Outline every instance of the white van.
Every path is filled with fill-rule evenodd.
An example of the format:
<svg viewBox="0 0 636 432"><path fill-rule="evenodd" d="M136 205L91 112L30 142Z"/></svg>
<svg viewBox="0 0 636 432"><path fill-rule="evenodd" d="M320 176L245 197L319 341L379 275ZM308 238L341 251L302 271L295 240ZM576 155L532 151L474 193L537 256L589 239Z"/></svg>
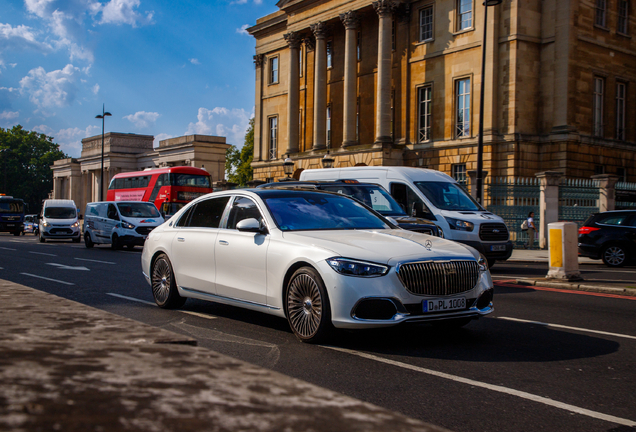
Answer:
<svg viewBox="0 0 636 432"><path fill-rule="evenodd" d="M435 170L410 167L363 166L357 167L318 169L303 170L299 180L330 180L351 179L363 182L381 184L411 216L433 220L443 232L445 238L463 243L475 248L487 258L489 265L493 265L496 260L506 260L512 255L512 243L509 239L508 230L502 218L486 210L464 191L455 180L446 174Z"/></svg>
<svg viewBox="0 0 636 432"><path fill-rule="evenodd" d="M80 242L81 236L78 210L73 200L52 199L48 199L43 202L39 223L39 240L43 243L48 239L72 239L74 243Z"/></svg>
<svg viewBox="0 0 636 432"><path fill-rule="evenodd" d="M91 248L96 244L110 244L113 249L120 249L123 245L132 250L135 246L142 246L149 233L165 221L153 203L138 201L118 201L116 202L95 202L87 204L84 219L84 238L86 247Z"/></svg>

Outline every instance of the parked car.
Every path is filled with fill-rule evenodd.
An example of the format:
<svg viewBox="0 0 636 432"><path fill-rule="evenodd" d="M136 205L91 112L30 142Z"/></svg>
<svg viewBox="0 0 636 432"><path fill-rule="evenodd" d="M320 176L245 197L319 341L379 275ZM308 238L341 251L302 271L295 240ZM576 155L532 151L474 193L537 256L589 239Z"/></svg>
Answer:
<svg viewBox="0 0 636 432"><path fill-rule="evenodd" d="M472 247L440 238L400 229L384 217L345 195L321 191L266 189L246 189L218 192L198 198L179 211L172 219L152 231L145 242L141 260L143 274L150 285L156 304L163 308L179 308L190 298L213 301L275 315L287 319L292 330L301 341L315 342L325 338L332 327L349 329L390 326L406 322L426 321L456 328L493 311L493 283L484 257Z"/></svg>
<svg viewBox="0 0 636 432"><path fill-rule="evenodd" d="M259 186L259 188L313 189L340 193L356 199L386 217L389 217L396 222L399 227L408 230L436 236L443 237L443 231L434 223L427 219L408 216L404 210L386 190L382 186L371 183L362 183L355 180L339 180L337 181L290 181L269 183Z"/></svg>
<svg viewBox="0 0 636 432"><path fill-rule="evenodd" d="M23 234L30 233L37 235L38 233L38 215L32 214L25 216L24 229Z"/></svg>
<svg viewBox="0 0 636 432"><path fill-rule="evenodd" d="M633 263L636 258L636 210L618 210L592 214L579 229L578 244L578 251L580 256L588 257L594 259L602 259L605 264L610 267L620 267L629 263Z"/></svg>
<svg viewBox="0 0 636 432"><path fill-rule="evenodd" d="M85 246L90 249L96 244L110 244L113 249L118 249L125 245L130 250L137 246L143 246L148 234L155 228L165 221L153 203L140 201L119 201L117 202L98 202L88 203L85 210L84 231Z"/></svg>
<svg viewBox="0 0 636 432"><path fill-rule="evenodd" d="M39 233L39 240L43 243L48 239L72 239L73 242L80 242L81 236L79 218L79 213L73 200L59 199L48 199L43 202L42 212L40 216Z"/></svg>

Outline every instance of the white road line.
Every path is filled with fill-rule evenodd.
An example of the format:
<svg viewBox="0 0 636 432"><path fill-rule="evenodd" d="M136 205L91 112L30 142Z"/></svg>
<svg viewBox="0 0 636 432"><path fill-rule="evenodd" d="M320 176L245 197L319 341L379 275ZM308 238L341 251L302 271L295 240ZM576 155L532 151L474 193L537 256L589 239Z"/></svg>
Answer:
<svg viewBox="0 0 636 432"><path fill-rule="evenodd" d="M636 336L627 335L608 332L589 329L567 326L556 324L546 323L540 322L509 317L496 317L499 319L520 322L534 324L549 327L571 330L590 333L605 335L624 338L632 339L636 340Z"/></svg>
<svg viewBox="0 0 636 432"><path fill-rule="evenodd" d="M0 249L4 250L15 251L16 251L16 249L3 247L0 247Z"/></svg>
<svg viewBox="0 0 636 432"><path fill-rule="evenodd" d="M388 359L362 352L336 347L323 345L323 347L357 356L371 360L414 371L474 386L518 397L575 413L609 422L632 427L636 426L636 421L621 418L589 410L525 392L516 390L501 386L486 383L424 368Z"/></svg>
<svg viewBox="0 0 636 432"><path fill-rule="evenodd" d="M67 282L59 280L49 278L32 274L28 273L20 273L20 274L29 276L37 278L46 280L63 284L68 285L76 285L73 283Z"/></svg>
<svg viewBox="0 0 636 432"><path fill-rule="evenodd" d="M111 262L88 259L76 258L74 259L77 260L91 262L106 264L116 264L115 262Z"/></svg>
<svg viewBox="0 0 636 432"><path fill-rule="evenodd" d="M150 302L139 299L113 293L105 293L108 295L128 300L145 304L155 306L157 305L153 302Z"/></svg>
<svg viewBox="0 0 636 432"><path fill-rule="evenodd" d="M117 294L113 293L105 293L108 295L124 299L141 303L149 305L156 306L155 302L150 302L135 298ZM192 311L182 310L177 310L179 312L199 317L209 319L216 319L217 317L204 314Z"/></svg>
<svg viewBox="0 0 636 432"><path fill-rule="evenodd" d="M53 254L45 253L30 251L29 252L29 253L34 254L49 256L57 257L56 256L58 255Z"/></svg>

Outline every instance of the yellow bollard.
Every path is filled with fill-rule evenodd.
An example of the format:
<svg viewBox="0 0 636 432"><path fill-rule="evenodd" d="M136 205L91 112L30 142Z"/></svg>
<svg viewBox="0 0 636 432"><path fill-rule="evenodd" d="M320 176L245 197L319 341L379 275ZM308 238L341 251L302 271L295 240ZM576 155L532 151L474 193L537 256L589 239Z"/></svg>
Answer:
<svg viewBox="0 0 636 432"><path fill-rule="evenodd" d="M568 222L557 222L548 224L549 258L549 270L546 279L558 279L572 281L578 281L582 280L578 265L578 228L576 223Z"/></svg>

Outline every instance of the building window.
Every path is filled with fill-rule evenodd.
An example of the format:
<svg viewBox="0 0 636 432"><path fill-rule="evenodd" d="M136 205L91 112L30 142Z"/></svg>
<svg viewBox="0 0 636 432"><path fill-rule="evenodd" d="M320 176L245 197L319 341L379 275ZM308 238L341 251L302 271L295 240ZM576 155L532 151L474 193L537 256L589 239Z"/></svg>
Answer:
<svg viewBox="0 0 636 432"><path fill-rule="evenodd" d="M326 121L327 139L327 146L330 147L331 145L331 105L327 107L326 117Z"/></svg>
<svg viewBox="0 0 636 432"><path fill-rule="evenodd" d="M420 10L420 34L419 41L422 42L430 40L433 38L433 6L431 5Z"/></svg>
<svg viewBox="0 0 636 432"><path fill-rule="evenodd" d="M456 81L456 138L470 137L470 79L464 79Z"/></svg>
<svg viewBox="0 0 636 432"><path fill-rule="evenodd" d="M453 164L451 167L451 172L453 179L454 179L461 185L466 186L467 184L466 169L466 164Z"/></svg>
<svg viewBox="0 0 636 432"><path fill-rule="evenodd" d="M299 49L299 76L302 77L303 75L303 49L301 46Z"/></svg>
<svg viewBox="0 0 636 432"><path fill-rule="evenodd" d="M270 84L274 84L278 83L279 79L278 77L279 71L279 58L277 57L274 57L270 58Z"/></svg>
<svg viewBox="0 0 636 432"><path fill-rule="evenodd" d="M617 32L627 35L628 33L629 8L629 4L628 0L618 0L618 19Z"/></svg>
<svg viewBox="0 0 636 432"><path fill-rule="evenodd" d="M392 20L391 36L392 50L395 51L396 49L396 29L395 20Z"/></svg>
<svg viewBox="0 0 636 432"><path fill-rule="evenodd" d="M595 165L594 170L594 174L597 175L605 174L605 167L602 165Z"/></svg>
<svg viewBox="0 0 636 432"><path fill-rule="evenodd" d="M357 35L357 60L360 61L361 57L361 34L358 30Z"/></svg>
<svg viewBox="0 0 636 432"><path fill-rule="evenodd" d="M626 174L626 170L624 167L621 167L617 168L616 174L618 177L618 182L625 182L627 181Z"/></svg>
<svg viewBox="0 0 636 432"><path fill-rule="evenodd" d="M333 45L331 41L330 41L326 44L327 64L327 68L332 68L333 64L332 65Z"/></svg>
<svg viewBox="0 0 636 432"><path fill-rule="evenodd" d="M303 126L303 111L301 108L299 111L299 152L301 149L301 145L300 147L301 142L304 143Z"/></svg>
<svg viewBox="0 0 636 432"><path fill-rule="evenodd" d="M616 88L616 139L623 141L626 139L625 134L625 108L626 88L626 84L618 81Z"/></svg>
<svg viewBox="0 0 636 432"><path fill-rule="evenodd" d="M471 28L472 26L472 0L457 0L457 11L458 25L457 27L459 31Z"/></svg>
<svg viewBox="0 0 636 432"><path fill-rule="evenodd" d="M424 142L431 139L432 100L432 86L427 86L418 88L418 142Z"/></svg>
<svg viewBox="0 0 636 432"><path fill-rule="evenodd" d="M277 129L278 117L270 117L269 120L269 159L272 160L277 158Z"/></svg>
<svg viewBox="0 0 636 432"><path fill-rule="evenodd" d="M360 107L360 100L358 96L357 100L356 109L356 141L359 142L359 127Z"/></svg>
<svg viewBox="0 0 636 432"><path fill-rule="evenodd" d="M597 137L603 137L603 108L604 86L604 79L597 76L594 80L594 87L593 110L593 135Z"/></svg>
<svg viewBox="0 0 636 432"><path fill-rule="evenodd" d="M606 27L606 0L596 0L595 15L595 25L602 27Z"/></svg>
<svg viewBox="0 0 636 432"><path fill-rule="evenodd" d="M395 111L394 107L395 103L395 91L396 90L392 89L391 94L391 98L390 102L391 106L390 109L391 121L390 125L391 135L391 139L394 140L395 134Z"/></svg>

